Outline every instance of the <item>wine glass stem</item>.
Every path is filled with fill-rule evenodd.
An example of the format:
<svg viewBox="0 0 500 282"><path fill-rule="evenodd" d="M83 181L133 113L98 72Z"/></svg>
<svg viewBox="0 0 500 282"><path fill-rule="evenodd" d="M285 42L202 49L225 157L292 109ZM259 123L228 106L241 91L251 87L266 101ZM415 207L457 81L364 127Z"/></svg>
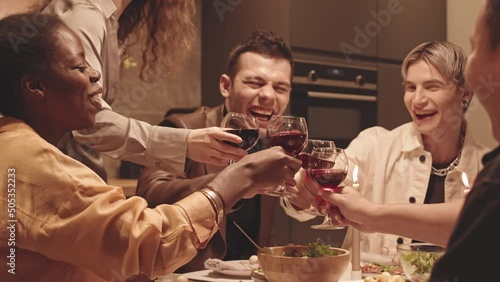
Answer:
<svg viewBox="0 0 500 282"><path fill-rule="evenodd" d="M325 215L324 218L323 224L328 225L336 225L334 224L333 224L331 214L331 209L330 211L331 205L329 204L330 203L326 204L326 208L327 210Z"/></svg>
<svg viewBox="0 0 500 282"><path fill-rule="evenodd" d="M284 184L280 185L278 185L276 189L278 193L282 193L286 192L286 189Z"/></svg>

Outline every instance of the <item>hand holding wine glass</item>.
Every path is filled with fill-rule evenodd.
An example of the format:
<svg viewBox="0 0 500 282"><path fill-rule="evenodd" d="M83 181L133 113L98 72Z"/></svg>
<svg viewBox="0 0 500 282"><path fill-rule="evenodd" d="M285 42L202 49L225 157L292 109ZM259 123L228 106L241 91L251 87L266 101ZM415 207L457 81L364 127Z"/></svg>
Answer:
<svg viewBox="0 0 500 282"><path fill-rule="evenodd" d="M243 141L239 144L223 141L229 144L239 147L247 151L254 147L257 142L259 138L259 124L257 118L252 116L240 113L232 112L228 112L224 118L221 123L221 128L225 131L237 135L242 138Z"/></svg>
<svg viewBox="0 0 500 282"><path fill-rule="evenodd" d="M308 172L313 181L320 186L323 191L331 192L335 192L336 188L340 185L347 175L348 169L348 162L347 157L343 149L339 148L315 148L309 158L308 167ZM326 215L322 224L310 226L315 229L342 229L346 227L335 225L332 220L330 209L330 203L326 202Z"/></svg>
<svg viewBox="0 0 500 282"><path fill-rule="evenodd" d="M273 116L270 120L267 129L267 136L271 146L281 146L289 156L295 156L300 152L301 152L307 141L308 132L305 118L292 116ZM294 197L294 194L286 191L285 185L279 185L275 190L267 193L269 195L281 197Z"/></svg>
<svg viewBox="0 0 500 282"><path fill-rule="evenodd" d="M302 162L302 168L307 172L309 159L309 157L312 153L314 148L336 148L335 142L331 140L313 139L308 139L302 151L298 155ZM311 204L309 208L304 209L306 212L317 215L324 215L326 212L326 207L325 202L318 194L313 198L307 199ZM310 177L308 173L304 176L310 179ZM295 204L297 202L291 201Z"/></svg>

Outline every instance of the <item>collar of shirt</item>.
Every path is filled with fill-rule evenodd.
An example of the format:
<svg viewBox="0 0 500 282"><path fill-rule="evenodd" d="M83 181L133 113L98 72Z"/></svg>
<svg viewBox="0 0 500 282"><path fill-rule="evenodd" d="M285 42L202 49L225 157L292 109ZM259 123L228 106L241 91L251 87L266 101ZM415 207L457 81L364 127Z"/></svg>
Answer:
<svg viewBox="0 0 500 282"><path fill-rule="evenodd" d="M114 13L117 9L113 1L107 0L102 0L104 1L99 1L99 4L102 10L102 11L106 18L110 18Z"/></svg>
<svg viewBox="0 0 500 282"><path fill-rule="evenodd" d="M410 152L419 149L423 149L423 144L421 135L417 130L413 123L410 123L406 126L409 126L408 130L408 134L404 134L401 136L403 145L401 151L404 152Z"/></svg>

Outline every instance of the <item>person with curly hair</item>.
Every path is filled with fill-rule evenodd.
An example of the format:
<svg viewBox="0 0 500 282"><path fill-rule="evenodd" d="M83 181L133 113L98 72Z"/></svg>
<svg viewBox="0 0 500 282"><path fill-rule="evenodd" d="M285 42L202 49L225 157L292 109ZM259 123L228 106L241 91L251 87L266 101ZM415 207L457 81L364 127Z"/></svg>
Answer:
<svg viewBox="0 0 500 282"><path fill-rule="evenodd" d="M237 160L246 155L246 151L227 144L221 141L242 142L241 138L223 131L217 127L213 127L193 130L154 126L141 121L123 116L113 111L110 106L116 98L115 87L120 78L119 74L121 63L121 56L128 46L138 43L140 37L145 43L142 47L143 64L139 76L145 82L150 82L156 77L174 73L176 64L182 63L191 50L196 33L191 19L195 12L194 0L77 0L49 0L42 3L39 8L43 13L57 16L80 37L84 45L88 63L102 74L102 89L101 110L97 113L95 126L91 129L74 131L63 138L58 147L64 152L90 167L106 180L106 174L99 152L111 157L129 161L146 166L183 172L186 156L192 160L224 166L230 160Z"/></svg>

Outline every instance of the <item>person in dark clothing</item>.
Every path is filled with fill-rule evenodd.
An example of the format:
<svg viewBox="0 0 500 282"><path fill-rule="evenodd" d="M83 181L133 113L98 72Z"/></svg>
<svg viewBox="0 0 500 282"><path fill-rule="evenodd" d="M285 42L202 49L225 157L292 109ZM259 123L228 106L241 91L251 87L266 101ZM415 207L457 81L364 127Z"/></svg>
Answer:
<svg viewBox="0 0 500 282"><path fill-rule="evenodd" d="M446 254L435 264L430 280L433 282L454 281L458 282L497 281L497 276L494 270L498 264L497 256L500 252L500 233L498 226L500 219L500 147L497 148L483 157L484 168L479 174L466 200L448 244ZM491 121L494 138L500 142L500 112L498 108L500 101L500 92L497 81L500 81L500 0L483 0L480 9L471 38L472 52L469 58L466 69L466 81L475 91L476 95L488 114Z"/></svg>
<svg viewBox="0 0 500 282"><path fill-rule="evenodd" d="M202 107L191 113L177 113L168 115L159 125L174 127L194 129L220 125L225 115L229 112L243 113L258 118L260 142L248 152L266 148L264 140L267 124L272 115L282 115L289 101L293 71L293 58L290 50L281 37L270 31L256 31L247 39L234 47L229 56L227 73L222 75L219 82L221 93L225 100L223 104L215 107ZM195 258L189 263L176 271L180 273L204 269L204 262L209 258L216 258L228 260L247 259L256 253L256 248L236 228L233 221L239 224L261 246L273 245L272 227L274 211L278 198L270 196L258 194L241 201L233 208L234 210L220 226L219 230L204 249L200 250ZM136 194L145 198L150 208L163 203L174 202L204 187L223 167L190 160L186 160L187 165L184 174L150 168L143 169L139 179Z"/></svg>

